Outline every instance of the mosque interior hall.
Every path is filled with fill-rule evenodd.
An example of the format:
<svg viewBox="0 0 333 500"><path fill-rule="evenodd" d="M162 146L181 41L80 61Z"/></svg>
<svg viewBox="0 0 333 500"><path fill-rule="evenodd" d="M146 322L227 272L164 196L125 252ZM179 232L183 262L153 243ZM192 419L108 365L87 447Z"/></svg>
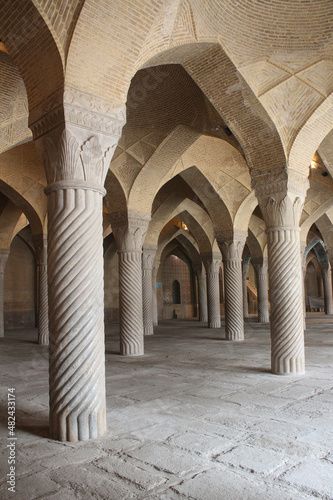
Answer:
<svg viewBox="0 0 333 500"><path fill-rule="evenodd" d="M333 177L333 1L322 0L0 0L0 498L23 500L290 500L333 499Z"/></svg>

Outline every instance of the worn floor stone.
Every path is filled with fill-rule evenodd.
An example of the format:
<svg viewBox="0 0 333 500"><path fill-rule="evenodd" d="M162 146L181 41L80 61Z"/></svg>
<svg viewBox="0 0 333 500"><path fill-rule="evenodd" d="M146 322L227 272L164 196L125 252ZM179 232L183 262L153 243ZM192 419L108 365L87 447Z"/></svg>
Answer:
<svg viewBox="0 0 333 500"><path fill-rule="evenodd" d="M0 343L1 417L0 438L3 445L0 455L0 498L63 500L81 499L120 500L132 499L153 500L297 500L313 498L333 499L333 417L332 398L333 376L333 319L312 315L305 335L307 372L302 376L281 377L270 374L270 350L269 329L248 319L245 324L245 341L234 345L223 340L223 329L212 331L194 321L166 321L156 328L155 335L145 338L145 355L139 358L119 357L119 341L117 324L106 332L106 377L108 434L102 438L79 443L59 443L50 439L48 433L48 371L47 348L36 344L37 334L35 330L8 331ZM17 491L15 496L10 496L6 486L7 462L7 389L10 385L16 388L17 446Z"/></svg>

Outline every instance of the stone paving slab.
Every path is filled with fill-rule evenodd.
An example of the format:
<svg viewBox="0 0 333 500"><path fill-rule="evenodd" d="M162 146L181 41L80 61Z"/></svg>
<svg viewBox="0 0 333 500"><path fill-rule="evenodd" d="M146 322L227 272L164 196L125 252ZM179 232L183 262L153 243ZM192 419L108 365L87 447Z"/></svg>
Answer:
<svg viewBox="0 0 333 500"><path fill-rule="evenodd" d="M303 500L311 497L301 494L296 490L288 491L288 488L283 489L277 485L267 484L261 481L254 481L234 471L222 468L217 469L212 469L201 473L188 480L184 480L181 484L173 488L185 498L189 498L197 500Z"/></svg>
<svg viewBox="0 0 333 500"><path fill-rule="evenodd" d="M279 377L269 373L270 344L268 327L246 321L245 341L234 345L215 339L211 331L195 322L170 321L160 325L146 343L146 355L138 358L128 358L114 354L120 346L116 327L106 331L106 379L108 432L104 437L86 442L62 444L48 438L48 373L47 348L39 349L36 330L9 332L0 341L0 441L6 441L5 410L8 384L17 386L17 483L19 500L56 500L89 499L124 500L132 498L140 500L229 500L298 500L312 498L333 499L330 476L333 465L332 442L333 417L332 410L333 364L330 348L333 344L333 318L324 333L319 323L313 323L305 333L307 374L297 377ZM0 451L0 464L3 471L0 477L0 498L9 499L4 482L6 471L6 449Z"/></svg>
<svg viewBox="0 0 333 500"><path fill-rule="evenodd" d="M141 448L127 453L130 456L142 461L143 462L152 465L158 469L173 474L182 475L201 466L202 462L199 458L188 453L185 453L163 445L149 444Z"/></svg>
<svg viewBox="0 0 333 500"><path fill-rule="evenodd" d="M285 482L301 488L299 489L315 496L329 500L333 498L333 464L326 460L309 460L301 463L290 470L281 475L280 479Z"/></svg>
<svg viewBox="0 0 333 500"><path fill-rule="evenodd" d="M265 475L270 474L277 469L283 467L287 463L288 459L285 453L280 452L267 448L261 448L258 446L251 446L242 444L235 447L229 451L223 453L216 457L217 461L232 465L233 467L247 470L250 472L254 472Z"/></svg>

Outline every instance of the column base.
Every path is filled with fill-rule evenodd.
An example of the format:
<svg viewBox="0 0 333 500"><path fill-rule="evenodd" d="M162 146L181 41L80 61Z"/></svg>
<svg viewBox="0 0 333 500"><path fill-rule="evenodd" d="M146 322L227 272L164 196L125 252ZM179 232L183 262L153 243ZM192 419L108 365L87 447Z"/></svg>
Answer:
<svg viewBox="0 0 333 500"><path fill-rule="evenodd" d="M305 364L304 360L272 360L271 365L271 370L273 374L278 375L301 375L305 374Z"/></svg>
<svg viewBox="0 0 333 500"><path fill-rule="evenodd" d="M153 335L154 331L153 330L153 326L148 326L150 327L144 327L144 334L145 336L149 335Z"/></svg>
<svg viewBox="0 0 333 500"><path fill-rule="evenodd" d="M54 417L50 416L50 434L52 439L59 441L75 442L98 438L103 436L107 433L106 416L106 411L104 410L96 414L96 413L83 412L79 415L55 415Z"/></svg>
<svg viewBox="0 0 333 500"><path fill-rule="evenodd" d="M123 356L140 356L144 355L144 348L140 346L141 347L133 346L121 346L120 353Z"/></svg>
<svg viewBox="0 0 333 500"><path fill-rule="evenodd" d="M227 341L240 342L244 341L244 334L234 334L230 335L230 333L226 339Z"/></svg>
<svg viewBox="0 0 333 500"><path fill-rule="evenodd" d="M221 322L217 320L214 321L210 322L209 321L208 328L221 328Z"/></svg>

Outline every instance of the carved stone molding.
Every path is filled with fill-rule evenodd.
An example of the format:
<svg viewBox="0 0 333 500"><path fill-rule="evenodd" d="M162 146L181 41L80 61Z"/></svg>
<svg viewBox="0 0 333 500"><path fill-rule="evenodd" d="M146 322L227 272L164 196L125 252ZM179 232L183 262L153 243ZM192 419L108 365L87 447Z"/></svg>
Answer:
<svg viewBox="0 0 333 500"><path fill-rule="evenodd" d="M103 186L113 153L115 144L103 151L99 142L99 138L93 135L87 140L81 143L69 130L65 129L57 141L55 134L50 134L39 139L36 143L37 148L42 158L46 171L49 184L55 183L61 181L83 181L98 186Z"/></svg>
<svg viewBox="0 0 333 500"><path fill-rule="evenodd" d="M78 90L72 87L66 87L65 91L62 89L51 95L30 112L29 126L33 133L35 139L39 137L62 124L67 128L71 126L87 129L93 133L99 133L108 135L118 139L121 137L122 129L126 121L126 110L125 105L112 103L101 98Z"/></svg>
<svg viewBox="0 0 333 500"><path fill-rule="evenodd" d="M309 188L309 180L307 176L298 172L284 169L276 173L271 172L252 178L252 186L258 199L267 197L278 194L285 194L288 192L300 197L305 197L307 189Z"/></svg>

